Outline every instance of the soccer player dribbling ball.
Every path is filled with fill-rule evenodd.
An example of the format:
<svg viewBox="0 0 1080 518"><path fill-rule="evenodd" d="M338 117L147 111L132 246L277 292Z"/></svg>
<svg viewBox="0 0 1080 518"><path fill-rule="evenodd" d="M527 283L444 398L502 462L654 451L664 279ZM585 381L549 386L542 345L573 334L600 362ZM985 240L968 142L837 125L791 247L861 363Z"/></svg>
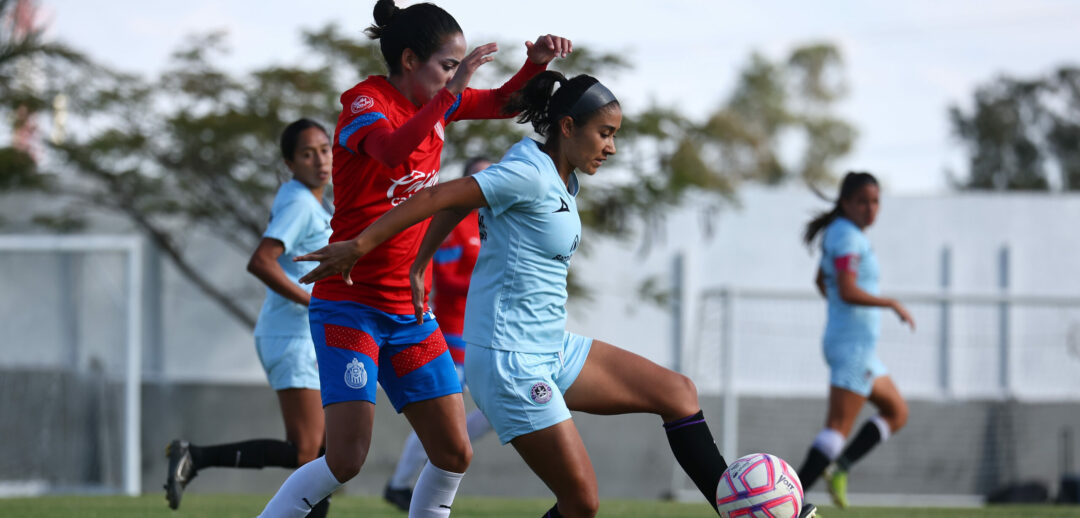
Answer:
<svg viewBox="0 0 1080 518"><path fill-rule="evenodd" d="M417 481L410 506L410 517L448 517L459 483L471 459L461 388L451 357L435 318L428 312L422 313L420 326L414 321L409 272L428 222L418 224L376 247L344 278L327 278L314 285L309 319L317 356L326 425L326 455L304 465L289 477L261 513L264 517L305 516L314 505L356 475L363 465L370 446L377 380L395 409L406 416L430 457ZM392 0L379 0L374 7L375 24L368 29L368 35L378 40L390 74L370 77L341 95L342 108L333 143L333 175L335 206L331 243L353 238L385 212L437 183L445 126L457 120L507 117L502 110L508 98L554 58L571 52L571 41L549 34L526 44L528 59L518 73L497 90L479 90L466 88L476 68L493 60L494 42L468 52L460 26L448 12L428 2L399 9ZM424 278L425 294L431 280Z"/></svg>
<svg viewBox="0 0 1080 518"><path fill-rule="evenodd" d="M464 369L465 342L462 338L467 293L471 277L481 245L476 211L471 211L451 232L435 253L432 260L433 280L433 309L448 346L463 389L466 384ZM411 432L407 438L396 467L384 490L383 499L404 511L408 511L412 493L411 482L427 460L427 456L415 432ZM493 429L481 411L476 409L465 417L470 442L474 442ZM473 157L466 162L462 176L470 176L490 166L492 162L484 157Z"/></svg>
<svg viewBox="0 0 1080 518"><path fill-rule="evenodd" d="M181 439L171 441L166 450L169 461L165 490L170 509L179 508L183 491L200 470L210 467L260 468L267 466L295 468L316 458L323 445L324 423L319 394L319 381L307 310L311 289L296 282L311 268L292 261L294 257L326 246L330 235L330 215L323 203L323 193L331 174L331 147L329 135L321 125L308 119L300 119L287 126L280 139L282 159L294 177L279 188L271 209L271 218L259 244L249 260L248 270L267 286L267 292L254 332L257 352L271 386L277 393L286 431L286 440L258 439L226 444L197 446ZM330 500L324 499L313 508L308 517L320 518L326 515Z"/></svg>
<svg viewBox="0 0 1080 518"><path fill-rule="evenodd" d="M300 281L307 282L341 273L346 277L381 243L434 214L410 273L416 324L423 321L424 272L438 245L463 216L478 208L482 247L471 279L465 316L466 372L478 407L484 412L503 443L510 443L558 499L544 517L593 517L599 508L596 474L569 411L575 410L604 415L645 412L660 415L674 457L715 510L716 487L727 465L715 444L698 403L696 388L689 378L605 342L565 331L566 274L582 235L577 208L578 172L592 176L615 151L615 136L622 123L622 110L614 95L594 78L583 74L570 79L551 71L540 73L512 98L506 109L520 112L519 121L529 122L546 141L541 143L527 137L512 147L500 162L477 174L426 189L384 215L353 240L334 244L296 260L319 260L321 264ZM816 509L809 504L801 516L811 517Z"/></svg>
<svg viewBox="0 0 1080 518"><path fill-rule="evenodd" d="M824 354L830 370L830 385L828 411L825 427L816 436L798 473L805 489L809 489L824 472L829 491L836 505L843 508L848 506L846 491L848 469L874 447L904 426L908 415L908 406L889 376L876 351L880 327L880 308L891 308L900 319L914 330L915 322L904 306L894 299L880 297L878 287L879 263L864 230L875 222L879 206L879 184L870 173L850 172L843 179L839 197L832 209L807 223L804 239L809 246L820 232L824 233L821 243L822 255L815 283L828 305L827 323L823 341ZM860 411L867 400L878 408L879 414L868 420L845 449L844 444ZM836 469L825 472L832 463Z"/></svg>

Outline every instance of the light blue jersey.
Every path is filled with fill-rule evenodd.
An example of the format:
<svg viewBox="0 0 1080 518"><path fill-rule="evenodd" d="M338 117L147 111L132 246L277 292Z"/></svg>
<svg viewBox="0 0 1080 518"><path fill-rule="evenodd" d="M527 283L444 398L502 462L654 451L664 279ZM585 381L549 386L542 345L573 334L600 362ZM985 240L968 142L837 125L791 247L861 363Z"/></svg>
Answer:
<svg viewBox="0 0 1080 518"><path fill-rule="evenodd" d="M263 237L278 240L284 245L285 250L278 260L287 277L294 282L319 264L315 262L292 262L294 257L314 251L327 245L331 234L330 221L331 216L307 186L294 179L280 186L272 206L270 220ZM311 332L308 321L308 308L283 297L268 287L266 295L255 329L255 337L280 336L307 337L310 341ZM300 285L310 293L312 285Z"/></svg>
<svg viewBox="0 0 1080 518"><path fill-rule="evenodd" d="M564 344L567 268L580 240L581 228L575 197L578 191L578 180L573 172L569 178L569 188L559 175L550 157L531 138L524 138L510 149L500 162L472 176L479 185L489 206L479 210L480 234L482 245L472 277L466 304L464 339L468 344L500 350L533 353L561 352Z"/></svg>
<svg viewBox="0 0 1080 518"><path fill-rule="evenodd" d="M823 251L820 266L824 274L828 306L828 317L824 340L827 345L831 343L858 343L873 347L876 343L880 329L880 308L848 304L840 298L837 283L837 260L849 256L856 271L856 283L859 288L872 295L878 295L879 266L878 261L869 241L860 229L848 219L839 216L825 228L822 244Z"/></svg>

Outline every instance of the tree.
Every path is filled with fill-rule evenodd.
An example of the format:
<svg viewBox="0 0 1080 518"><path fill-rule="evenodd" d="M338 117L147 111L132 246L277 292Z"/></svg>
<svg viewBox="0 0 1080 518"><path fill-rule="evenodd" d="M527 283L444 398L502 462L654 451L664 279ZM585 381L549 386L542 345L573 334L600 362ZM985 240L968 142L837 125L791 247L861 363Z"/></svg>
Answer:
<svg viewBox="0 0 1080 518"><path fill-rule="evenodd" d="M85 70L93 67L83 55L61 43L45 40L43 27L38 20L36 5L30 0L0 0L0 113L4 120L12 120L11 142L0 147L0 191L22 189L39 189L45 187L50 177L38 171L34 145L35 115L51 108L58 93L54 84L46 79L62 67Z"/></svg>
<svg viewBox="0 0 1080 518"><path fill-rule="evenodd" d="M125 216L155 244L186 278L239 321L252 326L255 318L229 291L206 278L192 263L183 243L202 230L246 255L259 241L279 179L268 172L283 170L277 148L278 132L290 121L305 115L333 126L340 108L338 96L365 75L385 73L376 42L344 36L335 24L304 33L305 62L295 66L270 66L242 74L232 73L215 64L226 48L222 32L192 37L177 50L169 67L153 81L114 72L66 76L68 89L86 130L50 148L64 169L76 175L49 190L71 201L62 212L41 220L73 229L90 211L104 210ZM793 176L822 176L832 158L847 151L841 146L826 148L829 138L808 137L804 163L789 167L777 158L784 133L796 128L811 136L819 125L842 124L828 117L828 104L838 92L822 80L838 68L838 53L824 46L806 51L783 64L771 64L759 56L752 60L723 114L696 123L673 109L655 105L639 113L626 113L615 165L627 171L623 181L599 181L583 195L582 223L599 233L623 235L637 219L654 222L691 192L706 191L731 198L742 181L778 182ZM475 153L498 157L531 128L504 120L461 122L448 127L442 170L446 171ZM578 47L570 57L555 64L567 74L588 73L607 78L627 65L619 56ZM495 62L482 68L472 84L478 87L494 86L517 69L524 54L504 45ZM759 158L727 168L717 151L735 156L749 152ZM715 129L715 119L727 117L723 132Z"/></svg>
<svg viewBox="0 0 1080 518"><path fill-rule="evenodd" d="M968 173L965 179L951 179L958 188L977 190L1080 190L1080 69L1066 66L1046 75L1032 79L1019 79L1002 75L976 89L970 111L956 105L949 107L949 117L953 132L968 154Z"/></svg>

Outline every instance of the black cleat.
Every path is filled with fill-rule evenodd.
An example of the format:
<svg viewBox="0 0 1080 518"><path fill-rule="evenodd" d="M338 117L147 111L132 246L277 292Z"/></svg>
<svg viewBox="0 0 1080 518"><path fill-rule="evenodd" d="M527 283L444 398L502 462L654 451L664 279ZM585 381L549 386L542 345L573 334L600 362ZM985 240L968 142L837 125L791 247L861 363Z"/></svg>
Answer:
<svg viewBox="0 0 1080 518"><path fill-rule="evenodd" d="M403 511L409 511L412 495L412 489L407 487L403 488L391 488L388 483L384 490L383 497L385 501Z"/></svg>
<svg viewBox="0 0 1080 518"><path fill-rule="evenodd" d="M809 503L805 503L800 511L799 518L815 518L817 511L816 505Z"/></svg>
<svg viewBox="0 0 1080 518"><path fill-rule="evenodd" d="M178 509L184 488L197 475L190 454L190 444L186 441L176 439L166 446L166 455L168 459L168 467L167 480L164 486L169 507L174 510Z"/></svg>

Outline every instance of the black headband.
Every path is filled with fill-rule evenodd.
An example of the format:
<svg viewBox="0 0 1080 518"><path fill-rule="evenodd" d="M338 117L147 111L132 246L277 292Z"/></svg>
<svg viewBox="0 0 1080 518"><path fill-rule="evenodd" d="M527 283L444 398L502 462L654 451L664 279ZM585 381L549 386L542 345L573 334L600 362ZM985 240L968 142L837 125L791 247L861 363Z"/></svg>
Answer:
<svg viewBox="0 0 1080 518"><path fill-rule="evenodd" d="M575 119L582 115L587 114L617 100L613 93L600 82L596 82L587 89L572 106L567 114Z"/></svg>

